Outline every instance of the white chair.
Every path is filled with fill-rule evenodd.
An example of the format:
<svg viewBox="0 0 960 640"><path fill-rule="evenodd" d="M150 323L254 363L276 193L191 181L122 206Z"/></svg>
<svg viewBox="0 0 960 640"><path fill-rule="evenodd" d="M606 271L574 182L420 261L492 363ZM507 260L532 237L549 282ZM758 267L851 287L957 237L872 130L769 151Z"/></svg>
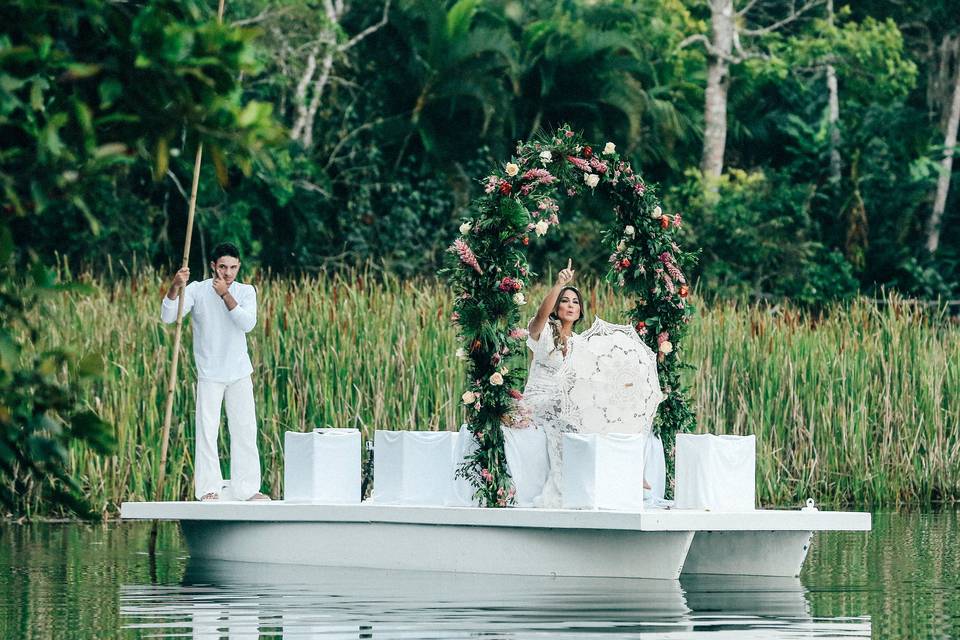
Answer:
<svg viewBox="0 0 960 640"><path fill-rule="evenodd" d="M302 501L338 504L359 503L361 499L361 439L359 429L318 429L308 433L286 432L284 440L284 501Z"/></svg>
<svg viewBox="0 0 960 640"><path fill-rule="evenodd" d="M515 498L517 507L532 507L534 498L541 494L549 472L549 463L545 433L543 429L531 426L523 429L501 427L504 438L505 453L507 468L516 491Z"/></svg>
<svg viewBox="0 0 960 640"><path fill-rule="evenodd" d="M458 433L445 431L440 432L420 431L394 431L376 430L374 442L374 487L371 501L382 504L408 504L444 506L453 492L455 467L454 460L458 442Z"/></svg>
<svg viewBox="0 0 960 640"><path fill-rule="evenodd" d="M562 447L562 504L565 509L600 509L638 511L643 511L643 471L645 452L645 436L638 434L592 434L569 433L563 434Z"/></svg>
<svg viewBox="0 0 960 640"><path fill-rule="evenodd" d="M675 507L679 509L703 509L715 511L750 511L755 509L755 486L756 440L754 435L742 436L703 434L678 434L676 438L676 470Z"/></svg>

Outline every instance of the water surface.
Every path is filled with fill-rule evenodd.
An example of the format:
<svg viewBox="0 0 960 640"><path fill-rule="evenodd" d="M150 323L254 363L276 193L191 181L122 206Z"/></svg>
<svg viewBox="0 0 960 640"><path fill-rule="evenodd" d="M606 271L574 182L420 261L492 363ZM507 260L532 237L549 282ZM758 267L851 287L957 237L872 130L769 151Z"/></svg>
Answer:
<svg viewBox="0 0 960 640"><path fill-rule="evenodd" d="M149 526L141 523L0 525L0 638L361 638L531 638L535 637L604 638L925 638L960 637L960 522L956 513L877 515L872 533L827 533L818 535L800 579L701 577L669 581L461 575L190 561L177 526L162 526L155 562L146 554ZM330 540L328 544L349 544L348 540Z"/></svg>

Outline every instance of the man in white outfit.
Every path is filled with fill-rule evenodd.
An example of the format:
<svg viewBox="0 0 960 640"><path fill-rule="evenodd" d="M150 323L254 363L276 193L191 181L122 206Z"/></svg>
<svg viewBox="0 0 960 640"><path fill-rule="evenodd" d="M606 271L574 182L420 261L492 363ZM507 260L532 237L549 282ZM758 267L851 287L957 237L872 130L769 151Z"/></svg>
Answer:
<svg viewBox="0 0 960 640"><path fill-rule="evenodd" d="M237 282L236 277L240 266L239 251L233 244L222 243L213 250L211 265L215 277L199 282L191 282L188 286L189 268L183 268L176 273L163 301L161 318L164 323L176 323L179 291L183 288L184 302L184 315L193 312L194 353L198 376L196 399L195 494L198 500L218 500L223 485L218 452L221 405L225 402L230 438L230 490L236 500L270 500L260 492L261 474L257 444L257 427L251 374L253 370L247 349L246 334L256 326L256 289L251 285Z"/></svg>

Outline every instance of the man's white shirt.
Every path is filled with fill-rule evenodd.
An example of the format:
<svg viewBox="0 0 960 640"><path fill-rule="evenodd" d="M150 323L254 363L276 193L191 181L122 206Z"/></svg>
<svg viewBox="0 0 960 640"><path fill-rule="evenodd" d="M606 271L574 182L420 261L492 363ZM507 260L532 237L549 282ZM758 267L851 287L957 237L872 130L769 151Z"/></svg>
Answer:
<svg viewBox="0 0 960 640"><path fill-rule="evenodd" d="M229 383L250 375L253 370L246 343L246 334L256 326L256 289L251 285L234 281L227 290L238 303L231 311L213 288L213 278L188 284L184 290L184 315L193 312L194 355L200 381ZM163 297L161 320L166 323L176 322L178 301Z"/></svg>

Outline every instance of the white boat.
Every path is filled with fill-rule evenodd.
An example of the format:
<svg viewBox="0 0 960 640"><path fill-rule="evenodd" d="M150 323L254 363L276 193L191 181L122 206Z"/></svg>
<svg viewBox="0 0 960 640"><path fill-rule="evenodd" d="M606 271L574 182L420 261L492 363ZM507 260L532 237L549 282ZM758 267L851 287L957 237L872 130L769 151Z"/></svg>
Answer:
<svg viewBox="0 0 960 640"><path fill-rule="evenodd" d="M126 502L121 507L122 520L179 520L193 558L244 562L465 573L585 577L676 579L682 574L798 576L816 531L870 531L870 513L803 510L755 510L738 512L656 509L635 512L512 508L498 509L386 505L367 502L349 505L282 502Z"/></svg>

